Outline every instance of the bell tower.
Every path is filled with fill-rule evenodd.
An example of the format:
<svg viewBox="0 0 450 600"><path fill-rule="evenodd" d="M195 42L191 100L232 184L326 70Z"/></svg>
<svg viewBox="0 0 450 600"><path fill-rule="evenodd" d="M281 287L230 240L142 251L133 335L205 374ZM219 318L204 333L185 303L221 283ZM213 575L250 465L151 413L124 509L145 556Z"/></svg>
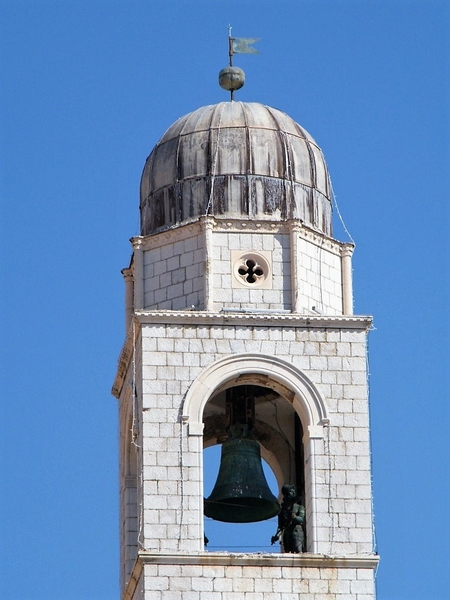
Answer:
<svg viewBox="0 0 450 600"><path fill-rule="evenodd" d="M375 556L373 538L366 344L371 317L353 315L351 259L354 245L340 242L332 237L330 181L322 152L312 137L284 112L260 104L231 101L203 107L177 120L164 134L146 161L141 182L141 233L131 240L133 252L129 267L123 270L126 289L126 336L113 388L120 407L121 599L125 600L209 600L374 599ZM205 545L204 516L227 522L260 521L287 511L289 493L295 499L297 526L284 524L280 515L279 553L241 553L209 551ZM205 500L203 486L203 449L218 444L222 446L221 466L214 491ZM272 495L261 469L261 457L273 471L279 488Z"/></svg>

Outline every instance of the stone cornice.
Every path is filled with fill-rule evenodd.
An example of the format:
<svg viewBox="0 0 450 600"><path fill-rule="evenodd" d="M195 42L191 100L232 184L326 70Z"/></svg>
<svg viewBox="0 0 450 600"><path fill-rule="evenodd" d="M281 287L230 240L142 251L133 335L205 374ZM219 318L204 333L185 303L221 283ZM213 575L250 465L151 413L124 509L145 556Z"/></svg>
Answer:
<svg viewBox="0 0 450 600"><path fill-rule="evenodd" d="M280 312L262 311L258 312L251 309L236 310L213 312L199 311L137 311L133 314L139 324L151 324L156 323L177 324L226 325L230 324L269 327L299 327L309 329L324 329L322 328L368 330L372 324L372 316L347 316L337 315L333 316L315 315L303 315L289 312L285 313Z"/></svg>
<svg viewBox="0 0 450 600"><path fill-rule="evenodd" d="M304 553L298 554L272 553L242 553L220 552L186 553L156 553L141 551L137 558L144 564L167 564L190 565L213 565L236 566L267 566L333 568L375 568L379 561L379 555L326 556L328 555Z"/></svg>
<svg viewBox="0 0 450 600"><path fill-rule="evenodd" d="M218 232L247 233L289 233L292 229L301 238L309 241L319 246L323 249L339 254L343 247L354 248L354 244L341 242L328 236L296 219L284 221L237 219L222 219L208 216L199 218L181 225L174 226L164 231L146 236L137 236L131 239L133 248L146 250L159 247L172 242L183 240L202 233L205 227L210 228Z"/></svg>
<svg viewBox="0 0 450 600"><path fill-rule="evenodd" d="M298 221L293 220L288 222L290 226L300 238L313 243L322 249L330 251L336 254L340 254L342 246L348 245L347 243L343 243L333 238L327 236L321 232L315 230Z"/></svg>
<svg viewBox="0 0 450 600"><path fill-rule="evenodd" d="M346 257L352 257L355 247L354 243L350 243L346 242L348 243L342 243L341 246L340 250L341 252L341 256Z"/></svg>
<svg viewBox="0 0 450 600"><path fill-rule="evenodd" d="M132 344L131 339L127 337L122 348L122 350L118 360L118 365L116 375L111 391L111 393L114 397L119 398L125 379L127 371L132 355Z"/></svg>
<svg viewBox="0 0 450 600"><path fill-rule="evenodd" d="M134 249L138 246L145 250L147 250L160 247L172 242L175 242L190 238L197 235L200 235L203 229L203 224L197 219L196 221L180 226L169 229L159 233L155 233L144 237L140 236L135 237L130 240Z"/></svg>
<svg viewBox="0 0 450 600"><path fill-rule="evenodd" d="M132 267L128 267L121 270L121 272L125 281L133 281L133 269Z"/></svg>
<svg viewBox="0 0 450 600"><path fill-rule="evenodd" d="M111 391L111 393L114 397L119 398L127 375L128 370L133 354L133 320L129 327L126 338L119 356L116 376ZM135 335L134 344L140 332L139 323L137 322L138 326L134 328L134 337Z"/></svg>
<svg viewBox="0 0 450 600"><path fill-rule="evenodd" d="M136 236L130 240L132 244L134 250L144 250L145 248L145 238L141 236Z"/></svg>
<svg viewBox="0 0 450 600"><path fill-rule="evenodd" d="M321 315L313 316L301 315L293 313L261 312L241 312L171 311L147 311L143 310L134 312L134 321L137 325L135 334L137 339L140 326L147 324L187 325L241 326L268 327L291 327L309 329L348 329L366 331L372 326L372 316L325 316ZM131 326L119 357L117 372L111 392L113 396L119 399L132 354L132 328Z"/></svg>
<svg viewBox="0 0 450 600"><path fill-rule="evenodd" d="M306 553L298 554L285 554L281 553L265 554L241 554L224 552L220 553L213 552L193 553L156 553L140 551L124 595L123 600L131 600L142 573L144 565L148 564L165 565L225 566L284 567L291 567L357 569L375 569L379 561L379 556L374 554L343 556L330 556Z"/></svg>

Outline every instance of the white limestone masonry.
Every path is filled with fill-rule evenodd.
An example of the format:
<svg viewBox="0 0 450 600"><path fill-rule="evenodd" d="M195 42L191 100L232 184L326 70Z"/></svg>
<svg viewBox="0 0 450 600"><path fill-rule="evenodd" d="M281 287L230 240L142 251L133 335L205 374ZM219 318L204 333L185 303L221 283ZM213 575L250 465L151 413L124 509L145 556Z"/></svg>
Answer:
<svg viewBox="0 0 450 600"><path fill-rule="evenodd" d="M350 557L373 556L368 408L366 370L366 337L370 319L340 317L326 327L327 319L316 318L313 325L293 324L287 316L256 318L258 324L239 323L239 315L216 315L215 324L208 324L203 313L164 313L161 317L166 323L152 323L155 313L144 313L136 321L134 351L141 369L134 399L124 380L115 382L123 395L122 411L128 415L128 426L124 427L122 447L129 448L130 429L135 437L132 456L136 457L136 471L141 474L139 497L133 507L128 500L138 493L138 483L131 493L127 485L133 486L132 474L124 480L127 512L122 521L126 539L132 539L139 531L139 548L148 552L203 554L203 425L195 414L204 407L215 388L236 376L235 369L244 371L249 356L263 365L268 374L267 385L283 385L282 377L277 374L277 365L289 365L304 377L323 404L323 409L306 424L308 407L298 408L306 427L304 437L308 553L316 555ZM314 577L301 578L297 567L285 578L291 583L275 584L279 576L272 574L263 585L259 576L252 574L252 566L246 576L247 594L258 594L262 600L296 597L275 595L281 593L279 586L286 586L282 594L305 593L312 600L320 600L325 593L336 599L354 598L367 600L372 597L373 578L360 585L356 574L338 585L342 577L339 573L332 577L327 569L314 568ZM217 577L207 578L199 566L196 577L207 587L199 590L189 574L174 582L167 575L146 576L154 571L146 566L141 575L144 598L177 598L177 593L197 593L197 599L208 598L211 593L224 600L233 600L240 592L234 580L218 583ZM129 580L138 548L129 543L125 546L124 583ZM187 398L196 381L196 389L203 389L203 404L186 412ZM132 351L128 356L128 373L133 370ZM128 466L124 470L131 473L134 467ZM208 379L203 375L208 372L214 373ZM231 588L219 590L221 585ZM123 456L125 466L129 459ZM224 363L221 369L214 366Z"/></svg>
<svg viewBox="0 0 450 600"><path fill-rule="evenodd" d="M178 310L189 309L204 310L208 304L210 310L263 308L270 310L293 310L302 314L326 314L330 315L351 314L351 302L348 298L351 293L351 270L348 266L349 244L341 244L321 234L310 230L296 221L291 224L223 221L208 217L199 222L143 238L134 238L135 256L134 275L135 307L150 310ZM263 287L235 286L233 274L233 252L262 252L270 253L272 281ZM295 226L295 235L290 231ZM294 264L290 265L294 253Z"/></svg>
<svg viewBox="0 0 450 600"><path fill-rule="evenodd" d="M282 556L266 555L254 556L214 554L197 557L166 555L158 555L142 552L123 600L147 598L162 600L179 600L183 599L204 600L214 599L219 600L296 600L300 598L310 600L368 600L373 598L374 589L372 568L376 565L376 560L372 558L354 560L329 558L321 556L309 557L305 556L288 558Z"/></svg>
<svg viewBox="0 0 450 600"><path fill-rule="evenodd" d="M148 159L141 182L141 235L132 238L133 257L124 271L126 336L112 391L119 401L120 441L121 600L375 600L374 575L378 560L373 544L372 501L366 344L372 318L353 315L352 264L353 245L331 238L331 188L323 155L314 140L284 113L255 103L226 102L196 110L169 128ZM280 498L283 484L293 484L306 511L304 552L285 554L281 539L278 553L208 552L204 536L204 448L224 442L230 434L230 395L235 407L243 396L251 409L251 420L245 422L276 479Z"/></svg>
<svg viewBox="0 0 450 600"><path fill-rule="evenodd" d="M274 356L295 366L307 376L326 401L329 419L322 439L314 441L317 520L315 536L308 537L316 543L316 551L326 554L352 554L372 552L371 495L369 461L368 414L366 383L365 331L311 330L272 327L196 326L145 325L142 330L142 349L143 355L142 432L144 451L142 458L144 515L144 547L149 550L201 550L203 535L201 516L202 463L201 459L202 445L198 446L196 438L188 435L186 424L180 423L179 415L183 410L183 399L192 382L198 378L206 367L231 354L242 355L249 353ZM307 505L307 512L311 513L311 507Z"/></svg>

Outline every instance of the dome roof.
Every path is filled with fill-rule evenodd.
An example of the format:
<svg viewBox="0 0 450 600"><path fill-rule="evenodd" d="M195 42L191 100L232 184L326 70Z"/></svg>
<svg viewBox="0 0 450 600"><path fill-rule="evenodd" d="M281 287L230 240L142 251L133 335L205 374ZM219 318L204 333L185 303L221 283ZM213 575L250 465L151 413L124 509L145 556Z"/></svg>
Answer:
<svg viewBox="0 0 450 600"><path fill-rule="evenodd" d="M322 152L310 135L285 113L258 103L222 102L200 108L176 121L164 134L147 159L141 181L141 235L148 235L211 213L218 218L236 218L282 220L297 218L331 236L331 200L329 176Z"/></svg>

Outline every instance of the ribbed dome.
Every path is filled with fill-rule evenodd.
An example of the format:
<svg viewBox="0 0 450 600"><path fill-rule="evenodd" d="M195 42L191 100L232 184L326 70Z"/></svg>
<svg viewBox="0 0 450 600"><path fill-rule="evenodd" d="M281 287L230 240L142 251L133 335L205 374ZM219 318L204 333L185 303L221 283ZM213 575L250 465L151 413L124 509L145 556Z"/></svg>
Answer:
<svg viewBox="0 0 450 600"><path fill-rule="evenodd" d="M283 112L257 103L223 102L203 107L179 119L167 130L146 161L141 182L141 234L146 235L210 214L218 218L242 218L280 220L297 218L331 236L331 198L328 172L321 150L307 132Z"/></svg>

